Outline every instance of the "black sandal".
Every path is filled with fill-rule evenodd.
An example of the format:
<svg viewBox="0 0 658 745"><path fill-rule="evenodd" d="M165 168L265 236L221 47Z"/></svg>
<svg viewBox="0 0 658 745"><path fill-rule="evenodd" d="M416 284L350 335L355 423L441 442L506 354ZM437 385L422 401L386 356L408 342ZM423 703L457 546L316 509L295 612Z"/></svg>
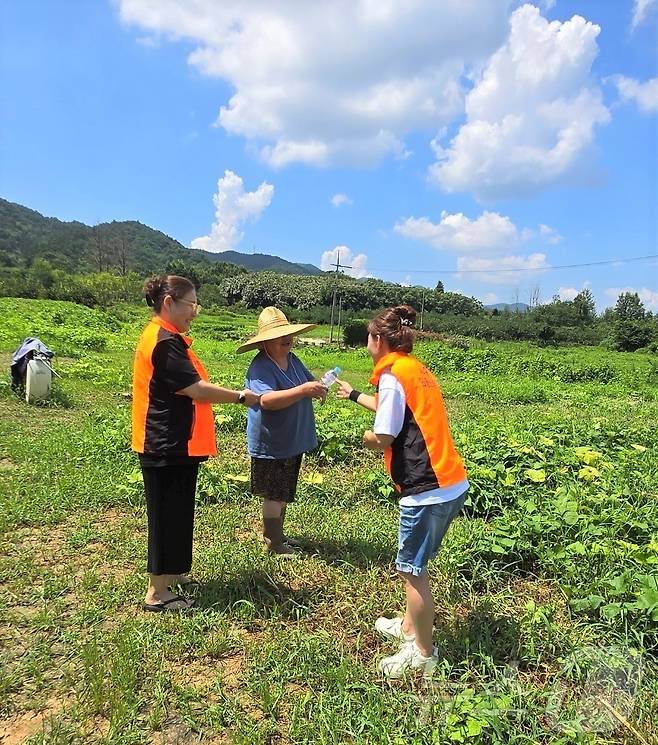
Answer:
<svg viewBox="0 0 658 745"><path fill-rule="evenodd" d="M144 603L142 607L144 611L155 612L177 612L187 610L193 607L194 601L184 597L177 595L168 600L154 604L150 604ZM171 603L182 602L186 603L185 607L175 608L169 607Z"/></svg>
<svg viewBox="0 0 658 745"><path fill-rule="evenodd" d="M201 587L201 582L191 578L184 582L175 582L171 584L168 588L171 592L173 587L177 587L183 590L193 590L197 589Z"/></svg>

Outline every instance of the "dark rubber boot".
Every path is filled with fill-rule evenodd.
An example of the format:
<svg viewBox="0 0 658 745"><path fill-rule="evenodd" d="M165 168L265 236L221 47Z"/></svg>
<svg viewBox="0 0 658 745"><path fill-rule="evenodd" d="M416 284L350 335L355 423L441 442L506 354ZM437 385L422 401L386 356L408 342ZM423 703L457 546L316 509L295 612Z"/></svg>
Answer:
<svg viewBox="0 0 658 745"><path fill-rule="evenodd" d="M293 557L296 555L293 549L283 543L282 518L263 518L263 536L267 552L273 554L284 557Z"/></svg>

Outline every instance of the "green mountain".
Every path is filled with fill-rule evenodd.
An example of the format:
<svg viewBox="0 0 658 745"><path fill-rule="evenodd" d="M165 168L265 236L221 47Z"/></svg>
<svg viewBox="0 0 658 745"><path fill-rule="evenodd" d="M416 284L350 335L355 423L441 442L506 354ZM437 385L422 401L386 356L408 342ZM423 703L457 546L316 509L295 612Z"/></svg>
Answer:
<svg viewBox="0 0 658 745"><path fill-rule="evenodd" d="M267 270L288 274L322 274L321 270L312 265L289 262L279 257L265 254L243 254L233 251L218 253L189 249L171 237L136 221L128 221L105 223L92 227L79 222L64 222L54 218L45 217L39 213L23 206L0 198L0 266L28 266L37 258L44 258L54 267L73 272L104 271L135 271L141 274L163 271L169 261L176 259L189 263L226 262L246 267L250 272Z"/></svg>
<svg viewBox="0 0 658 745"><path fill-rule="evenodd" d="M313 265L293 263L276 256L258 253L252 254L244 254L233 251L227 251L220 253L211 253L200 251L190 250L189 253L196 254L203 254L211 261L220 261L240 265L251 271L270 271L285 274L294 274L317 275L324 274L321 270Z"/></svg>
<svg viewBox="0 0 658 745"><path fill-rule="evenodd" d="M496 310L505 313L524 313L530 310L530 306L528 304L521 302L517 302L515 303L497 303L484 306L486 310Z"/></svg>

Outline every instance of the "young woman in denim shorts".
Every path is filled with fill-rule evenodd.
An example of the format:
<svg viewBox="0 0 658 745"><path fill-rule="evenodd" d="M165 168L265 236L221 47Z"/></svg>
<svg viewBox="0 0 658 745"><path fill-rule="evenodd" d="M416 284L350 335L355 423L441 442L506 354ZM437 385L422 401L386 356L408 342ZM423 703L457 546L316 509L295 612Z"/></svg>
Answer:
<svg viewBox="0 0 658 745"><path fill-rule="evenodd" d="M384 452L387 469L395 485L400 508L399 541L396 568L405 582L406 608L403 618L378 618L374 626L383 636L401 642L398 653L380 661L379 668L384 675L391 678L401 677L405 672L415 670L429 676L439 660L433 642L434 605L427 570L428 561L436 555L449 525L461 510L469 486L465 469L451 436L441 390L435 378L419 360L412 356L415 310L408 306L398 306L379 313L369 324L368 350L373 359L374 371L370 381L378 392L373 396L357 391L344 381L339 381L338 398L347 398L376 413L373 429L364 432L364 444L367 448Z"/></svg>

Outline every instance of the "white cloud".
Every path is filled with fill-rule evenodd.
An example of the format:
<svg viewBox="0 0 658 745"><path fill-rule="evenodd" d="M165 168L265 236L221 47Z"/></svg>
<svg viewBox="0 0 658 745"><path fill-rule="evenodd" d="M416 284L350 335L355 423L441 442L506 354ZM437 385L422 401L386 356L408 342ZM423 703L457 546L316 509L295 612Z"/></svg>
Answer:
<svg viewBox="0 0 658 745"><path fill-rule="evenodd" d="M191 248L204 250L212 252L221 252L234 249L244 236L241 230L242 225L249 219L256 220L270 204L274 193L274 187L264 181L255 191L245 192L242 178L230 170L226 170L223 177L218 180L217 191L213 197L215 208L215 221L212 226L210 234L194 239L191 244Z"/></svg>
<svg viewBox="0 0 658 745"><path fill-rule="evenodd" d="M555 229L549 226L544 224L540 224L539 229L539 233L541 238L546 242L552 245L555 245L561 242L563 238Z"/></svg>
<svg viewBox="0 0 658 745"><path fill-rule="evenodd" d="M427 217L414 218L410 217L396 223L394 230L397 234L426 243L437 249L458 252L483 252L510 251L524 242L537 238L551 244L558 243L562 238L556 230L541 223L537 232L527 228L519 230L509 217L494 212L484 211L479 217L472 219L461 213L452 214L442 211L440 223L434 223Z"/></svg>
<svg viewBox="0 0 658 745"><path fill-rule="evenodd" d="M498 296L496 293L490 292L486 293L483 299L483 304L488 305L494 304L498 302Z"/></svg>
<svg viewBox="0 0 658 745"><path fill-rule="evenodd" d="M368 257L364 254L353 255L351 249L344 245L338 245L334 249L323 252L321 257L320 268L324 271L335 271L336 267L331 265L337 263L340 258L340 265L347 265L352 268L341 270L347 275L352 277L359 278L370 276L366 267Z"/></svg>
<svg viewBox="0 0 658 745"><path fill-rule="evenodd" d="M394 231L400 235L422 241L436 248L457 251L508 250L519 243L521 239L518 229L510 219L497 213L484 211L478 218L471 220L462 213L450 214L443 211L440 223L432 223L427 217L415 218L408 218L394 226Z"/></svg>
<svg viewBox="0 0 658 745"><path fill-rule="evenodd" d="M572 287L559 287L557 293L561 301L571 301L579 294L580 290Z"/></svg>
<svg viewBox="0 0 658 745"><path fill-rule="evenodd" d="M633 16L631 22L631 30L635 30L647 17L652 7L656 6L658 0L634 0Z"/></svg>
<svg viewBox="0 0 658 745"><path fill-rule="evenodd" d="M605 295L611 299L611 305L615 304L620 294L625 293L637 293L646 310L654 311L658 311L658 292L654 290L644 287L639 289L628 287L614 287L605 289Z"/></svg>
<svg viewBox="0 0 658 745"><path fill-rule="evenodd" d="M331 204L335 207L338 207L342 205L352 205L353 201L345 194L341 193L337 193L332 196L330 200Z"/></svg>
<svg viewBox="0 0 658 745"><path fill-rule="evenodd" d="M658 111L658 77L650 79L643 83L628 77L621 75L611 76L610 79L616 86L622 100L627 101L634 101L637 105L639 109L645 113L650 113Z"/></svg>
<svg viewBox="0 0 658 745"><path fill-rule="evenodd" d="M531 277L549 266L546 262L546 255L538 252L527 256L511 255L495 258L489 258L461 256L457 260L457 267L460 272L469 272L469 278L493 284L517 284L524 278Z"/></svg>
<svg viewBox="0 0 658 745"><path fill-rule="evenodd" d="M561 300L566 301L572 301L575 297L586 289L590 288L591 281L587 280L582 283L581 289L577 289L573 287L559 287L556 293Z"/></svg>
<svg viewBox="0 0 658 745"><path fill-rule="evenodd" d="M337 162L368 165L389 154L406 158L405 134L415 131L435 132L463 113L465 77L471 76L504 41L511 0L479 0L440 2L433 0L337 0L330 3L283 0L193 0L118 0L121 21L162 39L183 40L193 46L188 62L203 74L225 80L234 93L219 109L217 123L227 131L247 138L267 163L279 168L297 161L322 167Z"/></svg>
<svg viewBox="0 0 658 745"><path fill-rule="evenodd" d="M160 40L153 36L143 36L141 37L137 37L136 42L142 46L149 48L158 48L160 45Z"/></svg>
<svg viewBox="0 0 658 745"><path fill-rule="evenodd" d="M545 20L537 7L526 4L511 14L509 39L492 56L466 98L466 121L446 148L438 138L432 142L438 161L430 168L430 178L447 191L473 191L481 199L526 195L569 179L584 178L588 165L587 155L594 138L594 127L609 122L610 114L603 104L601 91L591 81L591 66L598 52L597 37L601 28L577 15L564 22Z"/></svg>

